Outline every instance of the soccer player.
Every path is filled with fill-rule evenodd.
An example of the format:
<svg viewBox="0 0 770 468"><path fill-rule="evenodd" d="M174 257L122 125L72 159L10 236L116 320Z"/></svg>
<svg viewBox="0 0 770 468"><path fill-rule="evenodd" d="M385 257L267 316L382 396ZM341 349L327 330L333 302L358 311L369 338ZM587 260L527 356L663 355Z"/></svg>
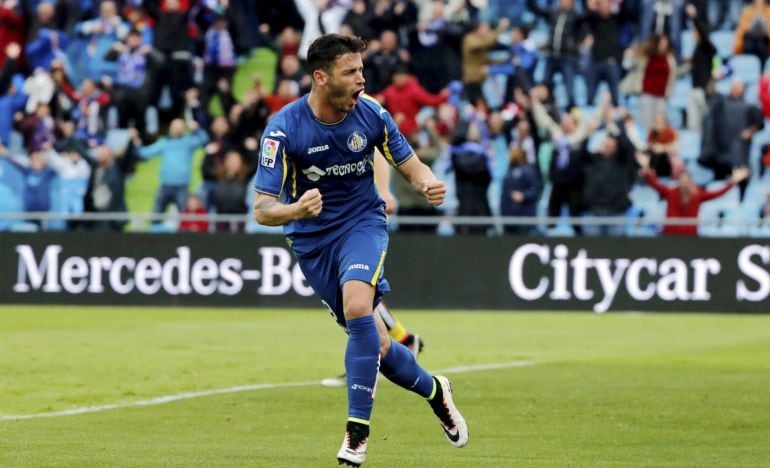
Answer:
<svg viewBox="0 0 770 468"><path fill-rule="evenodd" d="M372 313L390 287L382 274L389 236L384 203L375 189L373 173L374 149L379 149L388 161L433 205L443 204L446 187L417 157L386 110L364 93L362 54L366 46L359 38L328 34L317 39L310 46L307 60L313 81L310 93L283 108L270 121L263 135L256 182L255 219L264 225L283 225L285 235L307 280L348 334L345 362L347 377L348 415L345 437L336 458L340 464L358 466L365 462L370 420L378 371L394 383L426 398L450 443L459 448L468 442L467 424L453 403L450 381L445 376L432 376L418 365L413 355L405 346L390 339L380 315Z"/></svg>

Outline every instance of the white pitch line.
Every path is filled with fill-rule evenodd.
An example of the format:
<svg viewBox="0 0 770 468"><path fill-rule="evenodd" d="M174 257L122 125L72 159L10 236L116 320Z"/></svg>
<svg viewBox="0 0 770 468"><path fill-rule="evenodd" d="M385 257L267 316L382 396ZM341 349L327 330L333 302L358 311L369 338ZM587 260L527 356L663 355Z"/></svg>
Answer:
<svg viewBox="0 0 770 468"><path fill-rule="evenodd" d="M444 369L436 370L429 372L432 374L442 374L446 373L449 374L464 373L488 370L492 370L530 366L535 365L535 361L512 361L508 362L494 363L452 367Z"/></svg>
<svg viewBox="0 0 770 468"><path fill-rule="evenodd" d="M134 407L154 406L184 400L218 395L260 390L314 386L319 384L318 380L309 381L278 383L268 383L236 386L227 388L186 392L171 395L167 395L139 401L102 405L81 407L58 411L17 415L8 415L0 414L0 421L6 421L69 416L85 414ZM510 361L503 362L452 367L429 372L433 374L453 374L521 367L531 366L536 363L532 361Z"/></svg>

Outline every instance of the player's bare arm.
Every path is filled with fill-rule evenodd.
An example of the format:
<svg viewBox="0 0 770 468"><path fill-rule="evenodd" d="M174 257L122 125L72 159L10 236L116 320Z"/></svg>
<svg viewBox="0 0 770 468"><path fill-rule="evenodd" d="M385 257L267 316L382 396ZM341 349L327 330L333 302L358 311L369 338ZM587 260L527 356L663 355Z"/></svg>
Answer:
<svg viewBox="0 0 770 468"><path fill-rule="evenodd" d="M296 202L289 204L282 203L274 196L262 193L257 193L254 204L254 217L257 222L263 225L272 226L277 226L284 225L292 221L316 217L320 214L323 204L322 195L318 189L311 189L304 193Z"/></svg>
<svg viewBox="0 0 770 468"><path fill-rule="evenodd" d="M416 192L422 194L431 205L436 206L441 205L444 201L446 193L446 187L443 181L437 179L431 168L421 162L414 153L409 159L397 167L399 171L411 185Z"/></svg>

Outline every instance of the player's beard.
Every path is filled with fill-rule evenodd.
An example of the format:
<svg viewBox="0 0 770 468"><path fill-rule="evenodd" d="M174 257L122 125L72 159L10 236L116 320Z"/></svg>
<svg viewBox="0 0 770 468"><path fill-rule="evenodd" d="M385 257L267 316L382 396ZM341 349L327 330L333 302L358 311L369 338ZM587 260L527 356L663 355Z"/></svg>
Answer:
<svg viewBox="0 0 770 468"><path fill-rule="evenodd" d="M327 98L330 106L336 111L342 113L348 113L352 111L357 101L357 99L352 98L356 90L343 86L339 86L330 82L328 87Z"/></svg>

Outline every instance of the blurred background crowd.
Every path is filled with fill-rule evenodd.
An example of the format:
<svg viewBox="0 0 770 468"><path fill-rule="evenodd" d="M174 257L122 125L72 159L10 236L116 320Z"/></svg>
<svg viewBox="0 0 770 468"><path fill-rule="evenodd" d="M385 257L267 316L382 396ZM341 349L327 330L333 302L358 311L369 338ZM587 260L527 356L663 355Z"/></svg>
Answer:
<svg viewBox="0 0 770 468"><path fill-rule="evenodd" d="M0 230L44 230L263 231L250 219L249 208L261 133L272 114L311 89L305 58L310 41L327 32L358 35L370 43L364 59L367 92L384 103L420 157L450 183L448 203L438 210L423 203L397 176L393 178L395 229L446 234L651 235L770 236L770 128L770 72L765 72L770 49L770 4L762 0L362 0L0 0ZM142 222L143 199L151 200L152 224ZM110 218L76 216L85 213L128 213ZM461 216L458 223L436 222L443 215Z"/></svg>

